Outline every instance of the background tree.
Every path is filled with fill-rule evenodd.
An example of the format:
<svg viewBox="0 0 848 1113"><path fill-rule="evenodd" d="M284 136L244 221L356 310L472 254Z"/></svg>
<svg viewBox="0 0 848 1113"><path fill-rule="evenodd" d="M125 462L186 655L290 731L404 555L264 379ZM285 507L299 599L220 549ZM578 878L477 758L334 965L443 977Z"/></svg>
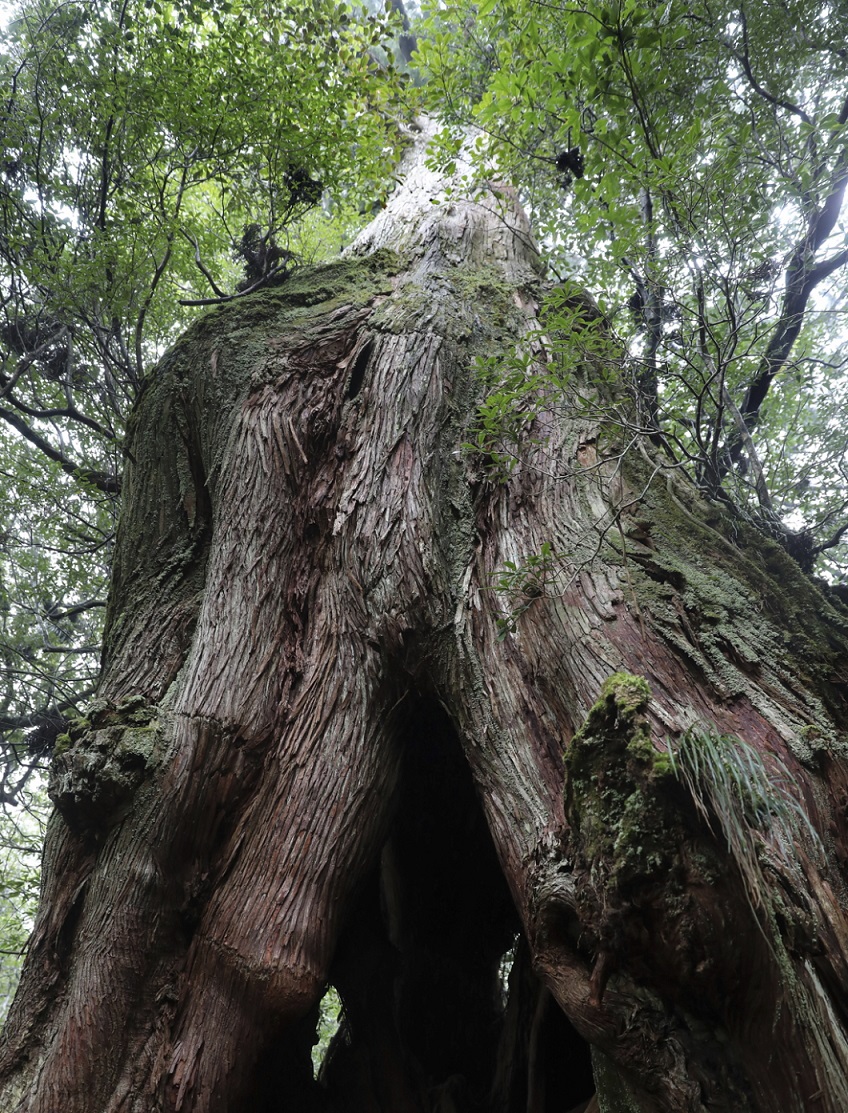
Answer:
<svg viewBox="0 0 848 1113"><path fill-rule="evenodd" d="M537 226L559 275L588 283L629 348L631 377L641 401L633 426L660 440L669 459L685 469L709 496L730 501L783 542L808 569L815 564L840 576L844 559L837 550L845 529L845 464L840 415L846 405L844 268L848 258L842 205L845 191L848 72L836 10L816 3L773 5L642 3L539 3L534 0L488 0L472 9L461 4L440 8L421 46L447 120L458 128L443 135L446 162L469 122L483 130L479 151L519 184L537 217Z"/></svg>
<svg viewBox="0 0 848 1113"><path fill-rule="evenodd" d="M0 817L0 933L0 1018L4 1019L16 989L24 956L37 909L39 896L41 855L46 824L50 803L43 788L36 791L31 790L25 794L26 807L19 802L15 808L4 808Z"/></svg>

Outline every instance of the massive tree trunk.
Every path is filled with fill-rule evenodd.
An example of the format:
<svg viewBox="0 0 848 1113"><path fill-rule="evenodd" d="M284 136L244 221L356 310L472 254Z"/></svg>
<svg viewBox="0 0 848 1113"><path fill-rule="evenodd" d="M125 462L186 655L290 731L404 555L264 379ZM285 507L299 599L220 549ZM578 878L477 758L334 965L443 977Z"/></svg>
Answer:
<svg viewBox="0 0 848 1113"><path fill-rule="evenodd" d="M443 196L417 145L407 158L406 183L341 262L296 272L285 286L224 305L196 324L154 372L131 422L125 495L99 700L56 748L42 906L3 1044L0 1108L35 1113L217 1113L331 1110L341 1113L561 1113L593 1094L607 1113L844 1111L848 1108L848 925L843 911L847 844L845 719L846 615L776 547L701 498L646 446L556 398L536 415L507 475L466 451L482 389L474 360L533 344L543 284L527 222L507 189L479 185L472 200ZM346 1018L316 1081L310 1059L318 1003L328 981L339 987ZM498 574L509 563L528 572L516 594ZM587 306L566 344L597 323ZM513 955L506 999L500 973Z"/></svg>

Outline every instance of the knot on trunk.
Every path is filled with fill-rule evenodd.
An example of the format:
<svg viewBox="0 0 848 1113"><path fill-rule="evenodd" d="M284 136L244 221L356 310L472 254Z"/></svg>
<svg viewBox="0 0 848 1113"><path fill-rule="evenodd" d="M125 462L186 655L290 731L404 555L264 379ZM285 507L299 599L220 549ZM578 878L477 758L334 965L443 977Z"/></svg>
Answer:
<svg viewBox="0 0 848 1113"><path fill-rule="evenodd" d="M69 826L76 831L103 831L118 822L127 812L136 792L154 764L160 749L161 729L154 709L144 706L141 701L131 699L118 708L97 704L90 709L88 717L74 721L67 732L57 738L48 781L48 795Z"/></svg>

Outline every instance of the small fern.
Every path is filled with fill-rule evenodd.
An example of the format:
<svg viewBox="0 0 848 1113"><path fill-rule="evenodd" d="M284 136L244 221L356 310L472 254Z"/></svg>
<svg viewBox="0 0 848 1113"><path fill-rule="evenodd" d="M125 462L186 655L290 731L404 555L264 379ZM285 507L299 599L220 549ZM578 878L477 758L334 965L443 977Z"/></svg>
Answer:
<svg viewBox="0 0 848 1113"><path fill-rule="evenodd" d="M759 753L742 739L718 733L707 727L693 726L682 735L675 747L669 746L672 771L688 791L697 810L712 831L722 836L740 872L753 909L765 909L767 888L757 848L766 842L779 862L796 877L800 870L797 852L798 842L805 842L818 851L820 841L792 787L794 779L776 756L772 758L773 769L768 771Z"/></svg>

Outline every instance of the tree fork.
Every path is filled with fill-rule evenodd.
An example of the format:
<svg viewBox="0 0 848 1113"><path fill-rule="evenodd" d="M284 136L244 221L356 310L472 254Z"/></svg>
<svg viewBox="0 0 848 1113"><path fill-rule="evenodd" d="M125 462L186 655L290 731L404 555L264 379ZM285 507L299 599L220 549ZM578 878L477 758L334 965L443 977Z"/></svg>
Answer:
<svg viewBox="0 0 848 1113"><path fill-rule="evenodd" d="M284 287L223 306L195 325L156 370L135 411L99 698L55 756L50 788L57 807L46 846L44 895L22 981L2 1039L0 1105L20 1113L220 1113L241 1108L467 1110L565 1109L588 1097L579 1062L569 1083L544 1045L590 1046L604 1113L848 1109L844 858L846 619L773 543L735 527L640 446L623 455L614 432L577 414L541 412L505 481L463 451L481 394L473 357L508 351L534 329L543 289L530 229L510 190L478 183L474 200L457 200L423 161L424 132L406 160L405 183L340 263L296 272ZM395 1013L397 1000L438 1020L438 1000L410 976L433 959L439 886L425 903L415 882L452 852L422 853L405 820L449 815L483 861L490 837L504 881L488 880L445 930L438 976L469 947L460 926L477 923L486 958L467 977L495 1033L468 1041L468 1077L459 1085L442 1043ZM774 808L753 794L739 813L706 773L681 780L668 754L685 745L714 746L732 766L740 754L810 822L788 850ZM309 1079L308 1018L331 976L349 993L354 1057L328 1062L324 1086ZM517 607L498 587L497 571L548 546L558 555L550 579ZM500 1014L492 1001L499 954L519 925L523 936L510 1005ZM538 975L569 1020L558 1029L532 980ZM474 890L456 860L449 904ZM363 979L352 954L374 963L374 979ZM414 763L433 748L432 780ZM343 1068L358 1071L357 1087L345 1095ZM516 1069L492 1062L498 1040ZM725 838L727 816L737 816L737 842ZM474 788L460 791L459 754Z"/></svg>

